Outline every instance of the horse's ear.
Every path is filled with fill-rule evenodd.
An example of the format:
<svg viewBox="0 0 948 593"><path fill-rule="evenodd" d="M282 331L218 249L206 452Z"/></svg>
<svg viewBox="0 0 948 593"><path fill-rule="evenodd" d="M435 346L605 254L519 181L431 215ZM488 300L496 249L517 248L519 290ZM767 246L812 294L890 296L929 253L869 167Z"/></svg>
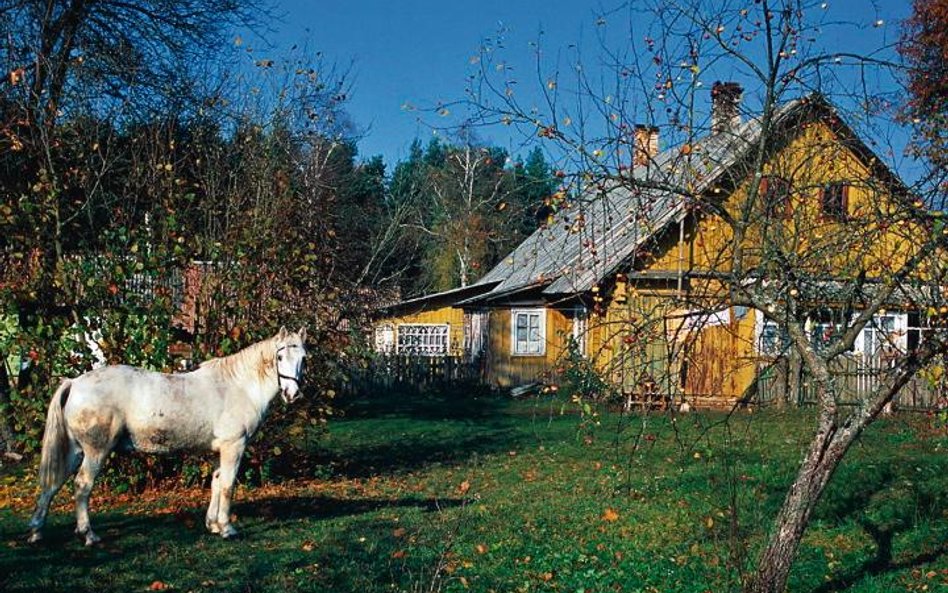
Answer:
<svg viewBox="0 0 948 593"><path fill-rule="evenodd" d="M281 326L280 330L278 334L278 338L282 340L285 340L288 334L288 332L285 326Z"/></svg>
<svg viewBox="0 0 948 593"><path fill-rule="evenodd" d="M306 339L307 331L305 326L302 326L299 331L298 333L301 342L305 343Z"/></svg>

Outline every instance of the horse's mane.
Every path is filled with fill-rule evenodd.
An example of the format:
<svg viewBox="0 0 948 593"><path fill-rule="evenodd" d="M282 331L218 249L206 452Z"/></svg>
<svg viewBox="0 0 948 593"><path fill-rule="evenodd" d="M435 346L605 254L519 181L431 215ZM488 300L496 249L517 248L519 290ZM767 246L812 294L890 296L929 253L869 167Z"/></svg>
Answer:
<svg viewBox="0 0 948 593"><path fill-rule="evenodd" d="M243 375L248 368L254 370L261 379L266 378L274 368L275 349L273 343L277 337L271 337L251 345L231 355L209 359L199 364L199 369L213 369L230 378L236 378Z"/></svg>

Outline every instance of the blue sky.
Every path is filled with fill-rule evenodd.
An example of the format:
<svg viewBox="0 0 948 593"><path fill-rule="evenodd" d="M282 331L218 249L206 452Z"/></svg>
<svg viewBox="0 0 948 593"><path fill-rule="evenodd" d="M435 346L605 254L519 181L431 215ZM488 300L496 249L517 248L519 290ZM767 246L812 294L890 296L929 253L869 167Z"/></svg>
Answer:
<svg viewBox="0 0 948 593"><path fill-rule="evenodd" d="M359 144L362 157L381 153L390 167L406 155L412 138L429 139L433 129L417 121L420 113L405 106L428 107L464 96L465 82L482 41L495 35L504 27L508 60L525 72L532 66L532 44L542 30L548 55L570 52L569 45L580 47L588 58L587 67L597 67L595 47L599 15L618 21L609 41L619 47L628 37L628 11L611 12L620 2L582 2L562 0L480 0L476 2L405 0L348 0L342 1L274 0L283 17L268 34L275 54L297 43L322 52L327 59L344 67L352 64L353 93L347 109L355 123L367 132ZM846 26L833 26L822 43L848 51L856 51L896 40L898 36L898 22L909 13L909 0L829 0L825 9L825 22L847 21ZM481 139L522 154L525 150L502 129L482 130Z"/></svg>

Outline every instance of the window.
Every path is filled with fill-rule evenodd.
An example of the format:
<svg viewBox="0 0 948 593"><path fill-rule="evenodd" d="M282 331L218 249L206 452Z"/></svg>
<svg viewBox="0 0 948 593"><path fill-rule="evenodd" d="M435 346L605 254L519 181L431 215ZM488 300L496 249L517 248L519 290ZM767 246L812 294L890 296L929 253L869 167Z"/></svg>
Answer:
<svg viewBox="0 0 948 593"><path fill-rule="evenodd" d="M875 355L880 353L884 350L888 349L890 342L890 336L894 333L895 327L895 319L891 316L877 316L862 330L863 344L862 352L867 355Z"/></svg>
<svg viewBox="0 0 948 593"><path fill-rule="evenodd" d="M826 321L821 321L813 323L812 332L810 338L811 344L817 352L824 352L832 343L838 339L839 335L839 328L835 323Z"/></svg>
<svg viewBox="0 0 948 593"><path fill-rule="evenodd" d="M403 354L421 356L445 356L449 354L450 338L450 326L446 324L405 324L397 326L397 354Z"/></svg>
<svg viewBox="0 0 948 593"><path fill-rule="evenodd" d="M759 193L763 200L763 203L767 213L782 218L790 218L792 214L791 199L790 200L791 186L787 180L777 176L766 176L761 179Z"/></svg>
<svg viewBox="0 0 948 593"><path fill-rule="evenodd" d="M908 347L912 347L910 341L917 347L919 336L917 332L922 328L911 328L910 315L902 313L876 315L863 329L856 342L856 350L867 357L876 357L897 352L904 352Z"/></svg>
<svg viewBox="0 0 948 593"><path fill-rule="evenodd" d="M848 209L849 185L842 182L836 182L825 185L822 190L821 201L821 207L822 213L826 218L838 221L845 221L848 217Z"/></svg>
<svg viewBox="0 0 948 593"><path fill-rule="evenodd" d="M512 323L512 354L517 355L545 355L545 325L546 315L544 309L530 309L528 310L515 310L511 311Z"/></svg>
<svg viewBox="0 0 948 593"><path fill-rule="evenodd" d="M588 314L585 306L579 306L573 311L572 328L572 338L577 348L578 352L581 356L585 356L586 348L586 336L588 328Z"/></svg>
<svg viewBox="0 0 948 593"><path fill-rule="evenodd" d="M789 345L789 338L784 330L772 321L766 320L761 327L759 345L759 354L766 356L780 356L785 352Z"/></svg>
<svg viewBox="0 0 948 593"><path fill-rule="evenodd" d="M393 326L388 324L375 327L375 348L376 352L384 354L390 354L394 351L395 341L395 334Z"/></svg>

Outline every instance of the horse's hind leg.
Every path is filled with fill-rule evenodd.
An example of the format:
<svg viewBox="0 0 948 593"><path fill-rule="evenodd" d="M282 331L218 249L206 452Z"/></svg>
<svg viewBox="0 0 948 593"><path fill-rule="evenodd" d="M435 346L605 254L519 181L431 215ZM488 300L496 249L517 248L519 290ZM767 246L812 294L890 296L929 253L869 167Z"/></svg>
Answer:
<svg viewBox="0 0 948 593"><path fill-rule="evenodd" d="M84 457L75 480L75 498L77 525L76 534L84 538L86 547L101 541L99 537L93 532L90 522L88 508L91 491L95 480L108 454L109 448L97 449L86 446L84 450Z"/></svg>
<svg viewBox="0 0 948 593"><path fill-rule="evenodd" d="M62 487L68 477L76 472L81 456L81 451L74 443L70 443L67 459L67 470L57 482L42 490L37 501L36 507L29 523L31 533L28 542L35 543L42 539L42 529L45 524L49 508L52 501Z"/></svg>

